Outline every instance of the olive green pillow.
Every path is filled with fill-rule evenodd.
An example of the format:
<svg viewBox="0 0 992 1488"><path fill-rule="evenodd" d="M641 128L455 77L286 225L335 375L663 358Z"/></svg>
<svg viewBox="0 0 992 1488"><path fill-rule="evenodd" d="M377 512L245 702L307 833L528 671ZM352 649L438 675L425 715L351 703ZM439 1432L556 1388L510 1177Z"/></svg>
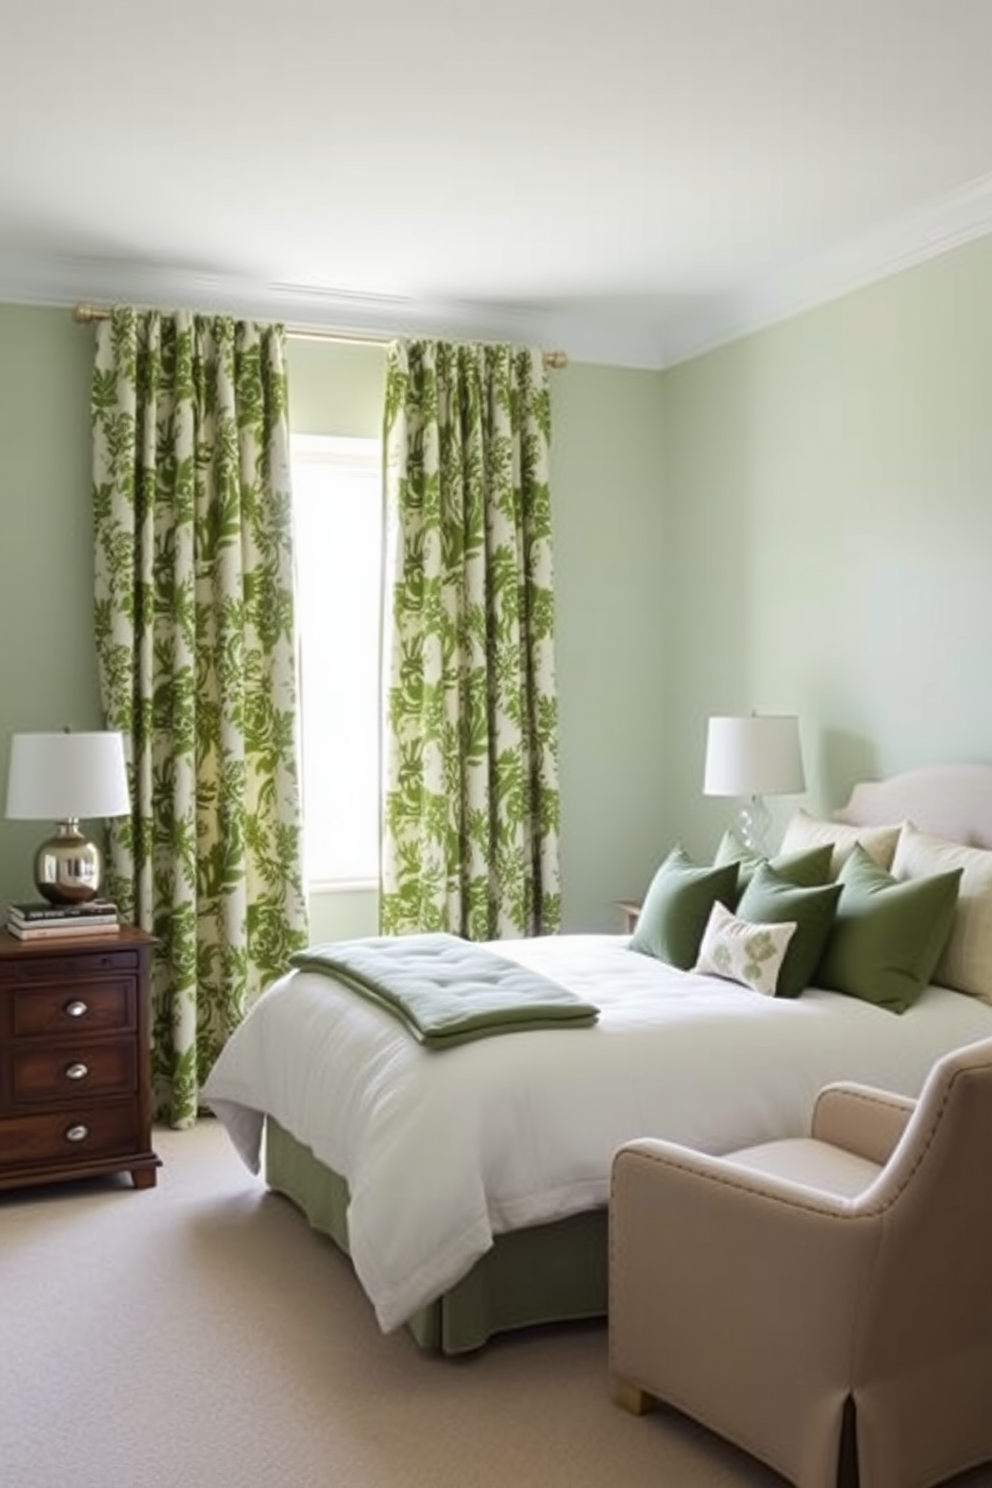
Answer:
<svg viewBox="0 0 992 1488"><path fill-rule="evenodd" d="M830 870L833 847L829 842L788 853L781 853L767 860L751 850L728 828L718 845L713 862L718 865L734 861L739 862L738 893L742 894L760 863L767 861L776 873L796 886L815 886L831 882Z"/></svg>
<svg viewBox="0 0 992 1488"><path fill-rule="evenodd" d="M776 988L776 996L796 997L812 982L829 937L842 888L840 882L813 886L798 886L790 882L767 863L759 863L737 907L737 915L742 919L757 923L778 923L794 921L797 927L788 947L779 972Z"/></svg>
<svg viewBox="0 0 992 1488"><path fill-rule="evenodd" d="M676 846L657 869L646 895L629 948L654 957L683 970L689 970L694 966L713 903L718 900L731 910L735 901L738 866L736 862L718 866L695 864L681 846Z"/></svg>
<svg viewBox="0 0 992 1488"><path fill-rule="evenodd" d="M878 866L859 844L842 866L838 881L842 890L833 929L817 974L818 985L852 995L899 1013L912 1006L930 980L952 929L962 873L961 868L914 879L898 880Z"/></svg>

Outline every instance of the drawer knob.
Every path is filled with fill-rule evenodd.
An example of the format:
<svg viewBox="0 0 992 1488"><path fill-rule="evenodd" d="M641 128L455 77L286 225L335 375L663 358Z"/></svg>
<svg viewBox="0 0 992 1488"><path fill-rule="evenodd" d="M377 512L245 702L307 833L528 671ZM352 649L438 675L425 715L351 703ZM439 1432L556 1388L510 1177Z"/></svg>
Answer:
<svg viewBox="0 0 992 1488"><path fill-rule="evenodd" d="M65 1005L65 1011L69 1017L76 1018L84 1017L88 1010L88 1006L83 1000L73 1000Z"/></svg>
<svg viewBox="0 0 992 1488"><path fill-rule="evenodd" d="M89 1128L84 1124L80 1123L72 1126L67 1129L65 1133L66 1139L70 1142L76 1143L84 1141L89 1136Z"/></svg>
<svg viewBox="0 0 992 1488"><path fill-rule="evenodd" d="M67 1078L74 1081L78 1081L84 1079L88 1076L89 1072L88 1066L82 1062L76 1062L66 1066L65 1073Z"/></svg>

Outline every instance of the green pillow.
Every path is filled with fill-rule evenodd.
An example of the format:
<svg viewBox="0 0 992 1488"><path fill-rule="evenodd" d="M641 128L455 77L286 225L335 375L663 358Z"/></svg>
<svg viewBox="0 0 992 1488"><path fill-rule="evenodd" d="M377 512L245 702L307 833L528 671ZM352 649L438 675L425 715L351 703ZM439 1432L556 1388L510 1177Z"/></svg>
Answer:
<svg viewBox="0 0 992 1488"><path fill-rule="evenodd" d="M830 868L833 847L828 843L765 859L745 846L731 829L727 829L718 845L714 860L717 865L735 861L739 863L738 893L742 894L760 863L767 861L775 872L788 881L798 886L816 886L831 883Z"/></svg>
<svg viewBox="0 0 992 1488"><path fill-rule="evenodd" d="M691 969L696 961L699 947L713 903L718 900L731 910L735 899L738 868L737 862L718 866L694 864L682 847L676 846L657 869L646 896L628 948L655 957L683 970Z"/></svg>
<svg viewBox="0 0 992 1488"><path fill-rule="evenodd" d="M901 1014L912 1005L930 980L952 929L962 873L961 868L918 878L898 880L878 866L859 844L844 864L837 879L842 889L834 926L816 977L819 985L860 998Z"/></svg>
<svg viewBox="0 0 992 1488"><path fill-rule="evenodd" d="M797 928L790 942L780 969L776 989L777 996L796 997L811 983L829 937L842 887L839 882L807 887L793 885L766 862L758 865L735 911L741 919L756 923L778 923L795 920Z"/></svg>

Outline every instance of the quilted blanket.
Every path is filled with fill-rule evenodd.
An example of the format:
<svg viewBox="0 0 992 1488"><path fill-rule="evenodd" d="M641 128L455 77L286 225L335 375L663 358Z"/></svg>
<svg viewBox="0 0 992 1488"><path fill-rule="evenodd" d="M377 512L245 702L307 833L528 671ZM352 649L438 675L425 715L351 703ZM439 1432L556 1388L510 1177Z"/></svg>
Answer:
<svg viewBox="0 0 992 1488"><path fill-rule="evenodd" d="M293 955L290 961L299 969L331 975L393 1014L427 1048L444 1049L478 1038L540 1028L586 1028L595 1022L600 1010L558 983L496 953L490 948L442 932L415 935L374 937L316 945Z"/></svg>

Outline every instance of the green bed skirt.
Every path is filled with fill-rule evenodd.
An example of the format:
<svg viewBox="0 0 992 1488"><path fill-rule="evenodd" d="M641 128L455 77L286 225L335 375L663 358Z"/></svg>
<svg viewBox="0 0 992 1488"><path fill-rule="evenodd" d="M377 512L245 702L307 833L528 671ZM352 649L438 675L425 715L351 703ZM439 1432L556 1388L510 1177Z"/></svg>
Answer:
<svg viewBox="0 0 992 1488"><path fill-rule="evenodd" d="M597 1209L551 1223L498 1235L493 1246L452 1289L417 1313L406 1324L419 1345L426 1350L452 1356L480 1348L495 1334L534 1325L606 1316L607 1306L607 1210ZM343 1178L320 1163L309 1150L272 1119L266 1119L265 1176L269 1188L288 1197L305 1214L312 1227L332 1238L342 1251L348 1252L346 1213L349 1193Z"/></svg>

